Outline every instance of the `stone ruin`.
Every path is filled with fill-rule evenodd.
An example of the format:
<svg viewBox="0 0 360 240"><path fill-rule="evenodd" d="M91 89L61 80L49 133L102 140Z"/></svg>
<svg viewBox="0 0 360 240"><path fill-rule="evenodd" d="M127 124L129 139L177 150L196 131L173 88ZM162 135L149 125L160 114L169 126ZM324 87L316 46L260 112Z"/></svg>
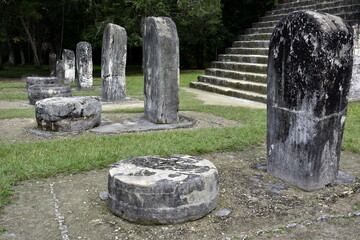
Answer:
<svg viewBox="0 0 360 240"><path fill-rule="evenodd" d="M65 84L69 84L74 82L75 80L75 55L74 51L68 49L64 49L62 55L62 61L64 74L63 83Z"/></svg>
<svg viewBox="0 0 360 240"><path fill-rule="evenodd" d="M164 17L149 17L145 19L143 35L143 60L144 82L144 91L145 95L144 106L145 117L150 121L156 123L175 123L179 121L178 111L179 105L179 97L178 93L179 89L179 42L176 25L170 18Z"/></svg>
<svg viewBox="0 0 360 240"><path fill-rule="evenodd" d="M27 76L26 79L26 87L28 90L29 86L36 85L52 84L56 84L58 83L58 79L56 77L52 77L34 76Z"/></svg>
<svg viewBox="0 0 360 240"><path fill-rule="evenodd" d="M210 212L215 208L218 201L219 183L218 172L215 166L208 160L186 155L173 155L169 157L151 156L138 157L126 159L120 161L110 168L108 178L108 190L109 188L108 200L109 208L114 214L133 222L148 224L162 224L177 223L201 218Z"/></svg>
<svg viewBox="0 0 360 240"><path fill-rule="evenodd" d="M43 99L55 97L71 97L72 95L71 87L69 85L61 84L35 84L37 85L33 85L29 86L28 91L28 95L29 101L31 105L35 105L36 102Z"/></svg>
<svg viewBox="0 0 360 240"><path fill-rule="evenodd" d="M102 101L109 102L113 102L122 101L126 99L126 86L125 73L127 50L127 37L125 29L115 24L108 23L105 29L103 34L102 57L101 66L102 88Z"/></svg>
<svg viewBox="0 0 360 240"><path fill-rule="evenodd" d="M268 89L267 138L268 170L270 174L307 191L319 189L334 181L338 174L342 138L347 108L347 96L349 91L352 71L353 58L353 29L340 18L332 15L310 11L297 11L287 16L278 24L273 33L271 39L267 73Z"/></svg>
<svg viewBox="0 0 360 240"><path fill-rule="evenodd" d="M349 100L353 100L356 101L360 100L360 23L357 24L353 26L354 32L354 57L352 77L351 85L349 93Z"/></svg>
<svg viewBox="0 0 360 240"><path fill-rule="evenodd" d="M93 84L93 69L92 52L92 48L90 43L83 41L84 42L79 42L76 47L76 62L77 76L76 81L77 79L77 85L78 89L88 89L92 88Z"/></svg>
<svg viewBox="0 0 360 240"><path fill-rule="evenodd" d="M47 131L60 132L80 132L100 125L101 121L101 103L99 97L87 96L80 96L78 97L56 97L44 99L36 102L35 107L36 117L38 129Z"/></svg>

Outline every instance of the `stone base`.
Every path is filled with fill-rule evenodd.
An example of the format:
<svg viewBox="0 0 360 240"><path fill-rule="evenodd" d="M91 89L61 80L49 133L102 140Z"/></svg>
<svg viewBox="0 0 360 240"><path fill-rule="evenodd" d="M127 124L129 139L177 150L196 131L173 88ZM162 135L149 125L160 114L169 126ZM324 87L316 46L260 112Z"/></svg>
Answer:
<svg viewBox="0 0 360 240"><path fill-rule="evenodd" d="M33 85L56 84L58 83L58 79L55 77L50 77L32 76L26 76L26 88L28 89L29 86Z"/></svg>
<svg viewBox="0 0 360 240"><path fill-rule="evenodd" d="M110 210L116 215L130 221L147 224L162 224L177 223L201 218L213 210L216 206L218 200L219 182L217 169L210 161L195 157L183 155L173 155L169 157L150 156L130 158L117 162L109 171L108 183L109 195L108 201Z"/></svg>
<svg viewBox="0 0 360 240"><path fill-rule="evenodd" d="M119 123L105 123L100 126L95 128L91 130L92 132L103 133L116 133L135 132L142 131L161 130L192 127L195 123L195 121L182 116L180 116L179 122L171 124L157 124L152 122L148 120L144 117L136 117L129 119L127 119Z"/></svg>
<svg viewBox="0 0 360 240"><path fill-rule="evenodd" d="M98 97L87 97L59 97L44 99L37 102L35 106L37 123L40 130L62 132L70 132L74 131L77 132L86 130L100 125L101 121L101 103Z"/></svg>
<svg viewBox="0 0 360 240"><path fill-rule="evenodd" d="M29 86L28 91L28 95L29 101L31 105L35 105L36 102L43 99L55 97L70 97L72 96L71 87L67 85L55 84L36 84L38 85L33 85Z"/></svg>

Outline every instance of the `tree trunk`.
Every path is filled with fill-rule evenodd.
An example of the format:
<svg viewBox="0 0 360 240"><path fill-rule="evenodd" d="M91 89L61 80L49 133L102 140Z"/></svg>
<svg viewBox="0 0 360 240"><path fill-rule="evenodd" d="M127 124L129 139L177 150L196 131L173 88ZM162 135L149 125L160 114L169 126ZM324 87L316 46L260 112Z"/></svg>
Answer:
<svg viewBox="0 0 360 240"><path fill-rule="evenodd" d="M10 66L14 66L15 64L15 56L13 46L10 39L8 41L8 48L9 54L8 63Z"/></svg>
<svg viewBox="0 0 360 240"><path fill-rule="evenodd" d="M197 68L199 69L203 69L204 67L204 45L205 44L201 43L197 45Z"/></svg>
<svg viewBox="0 0 360 240"><path fill-rule="evenodd" d="M38 56L36 45L35 41L31 35L28 27L23 18L24 17L20 17L21 22L24 28L31 45L34 57L34 64L36 67L40 67L41 65Z"/></svg>
<svg viewBox="0 0 360 240"><path fill-rule="evenodd" d="M20 50L21 62L21 66L25 65L25 58L24 54L23 47L24 46L20 45Z"/></svg>

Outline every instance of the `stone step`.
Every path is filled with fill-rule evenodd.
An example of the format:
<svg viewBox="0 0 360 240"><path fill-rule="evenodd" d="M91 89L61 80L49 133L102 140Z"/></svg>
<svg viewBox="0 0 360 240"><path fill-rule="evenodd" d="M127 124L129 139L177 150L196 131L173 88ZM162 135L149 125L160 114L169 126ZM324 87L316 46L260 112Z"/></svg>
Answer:
<svg viewBox="0 0 360 240"><path fill-rule="evenodd" d="M221 54L217 57L219 61L234 62L257 63L267 64L268 58L268 56L266 55L250 55L232 54Z"/></svg>
<svg viewBox="0 0 360 240"><path fill-rule="evenodd" d="M252 34L259 33L263 34L266 33L270 33L271 35L272 31L273 33L274 27L266 27L262 28L250 28L245 30L245 33L248 34Z"/></svg>
<svg viewBox="0 0 360 240"><path fill-rule="evenodd" d="M267 33L263 34L256 33L254 34L247 34L241 35L237 38L241 41L245 41L258 40L267 40L269 41L271 37L271 34Z"/></svg>
<svg viewBox="0 0 360 240"><path fill-rule="evenodd" d="M236 80L229 78L213 77L215 76L200 75L202 76L198 76L198 81L201 82L207 83L220 86L233 88L235 89L253 92L262 94L266 94L267 88L267 84L263 83L259 83L240 80Z"/></svg>
<svg viewBox="0 0 360 240"><path fill-rule="evenodd" d="M211 63L213 68L217 68L235 71L251 72L255 73L259 73L266 74L267 66L267 64L256 64L252 63L234 62L215 61Z"/></svg>
<svg viewBox="0 0 360 240"><path fill-rule="evenodd" d="M262 94L255 93L247 91L233 89L228 87L224 87L201 82L192 82L191 81L190 86L191 87L212 92L230 96L245 99L259 102L266 103L266 95Z"/></svg>
<svg viewBox="0 0 360 240"><path fill-rule="evenodd" d="M229 78L237 80L240 80L249 81L261 83L266 83L266 74L253 73L236 71L229 70L216 68L209 68L205 70L205 75L220 77L225 78Z"/></svg>
<svg viewBox="0 0 360 240"><path fill-rule="evenodd" d="M232 47L236 47L253 48L268 48L269 46L269 41L265 40L255 40L251 41L235 41L232 43Z"/></svg>
<svg viewBox="0 0 360 240"><path fill-rule="evenodd" d="M268 56L269 49L267 48L228 48L225 50L226 54L235 54L252 55L264 55Z"/></svg>
<svg viewBox="0 0 360 240"><path fill-rule="evenodd" d="M348 18L348 15L355 14L358 12L359 12L359 4L355 4L357 5L350 5L338 7L330 8L319 9L309 8L306 9L310 10L317 10L323 12L329 13L343 18L346 19ZM280 14L268 15L264 15L266 16L260 18L259 22L279 21L282 18L289 14L291 11L287 12L285 12Z"/></svg>
<svg viewBox="0 0 360 240"><path fill-rule="evenodd" d="M302 5L295 6L287 8L282 7L284 8L275 9L271 11L266 13L266 15L277 15L305 9L309 9L320 10L332 8L348 7L348 6L356 4L357 3L353 3L353 0L339 0L337 1L330 1L332 2L327 1L323 1L313 4L315 3L310 4Z"/></svg>

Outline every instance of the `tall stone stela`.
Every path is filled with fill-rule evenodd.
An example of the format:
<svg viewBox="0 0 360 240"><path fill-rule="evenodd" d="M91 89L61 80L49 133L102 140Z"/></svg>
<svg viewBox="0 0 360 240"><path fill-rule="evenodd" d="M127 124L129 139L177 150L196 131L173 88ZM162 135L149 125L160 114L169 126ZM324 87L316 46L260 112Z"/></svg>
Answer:
<svg viewBox="0 0 360 240"><path fill-rule="evenodd" d="M75 80L75 55L74 51L68 49L64 49L62 55L62 61L63 65L64 77L63 81L65 84L69 84L74 82Z"/></svg>
<svg viewBox="0 0 360 240"><path fill-rule="evenodd" d="M108 23L105 29L103 34L102 57L101 66L102 88L102 100L108 102L113 102L122 101L126 99L126 83L125 72L127 52L127 35L125 29L115 24Z"/></svg>
<svg viewBox="0 0 360 240"><path fill-rule="evenodd" d="M178 88L179 80L179 42L176 25L170 18L164 17L147 17L145 21L143 36L143 59L144 81L144 95L145 93L144 107L145 117L150 121L156 123L175 123L179 121L178 111L179 103Z"/></svg>
<svg viewBox="0 0 360 240"><path fill-rule="evenodd" d="M332 15L310 11L298 11L290 14L282 19L276 27L271 37L267 76L268 87L267 94L267 148L268 170L270 174L298 187L308 191L319 189L332 182L336 179L338 173L342 138L347 108L347 96L349 91L352 72L353 56L353 29L340 18Z"/></svg>
<svg viewBox="0 0 360 240"><path fill-rule="evenodd" d="M88 89L92 87L93 85L93 69L92 52L92 48L90 43L84 41L77 43L76 50L76 60L77 76L76 81L77 79L77 87L80 89Z"/></svg>

